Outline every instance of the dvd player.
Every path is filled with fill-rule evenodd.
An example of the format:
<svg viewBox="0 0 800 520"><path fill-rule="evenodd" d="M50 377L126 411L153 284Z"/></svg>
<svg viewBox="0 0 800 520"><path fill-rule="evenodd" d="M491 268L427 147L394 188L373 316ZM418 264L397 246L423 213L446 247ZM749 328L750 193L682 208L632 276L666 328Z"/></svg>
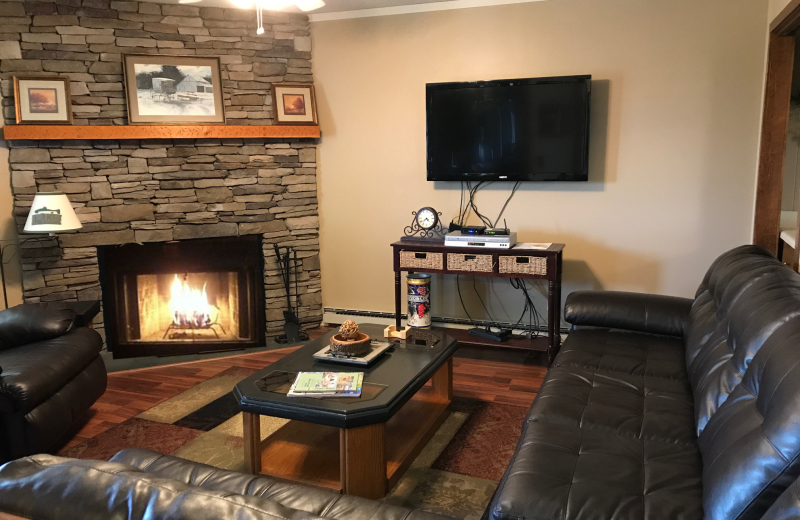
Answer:
<svg viewBox="0 0 800 520"><path fill-rule="evenodd" d="M456 231L445 235L445 246L462 247L487 248L506 249L512 248L516 243L516 232L511 232L507 235L480 235L466 234Z"/></svg>

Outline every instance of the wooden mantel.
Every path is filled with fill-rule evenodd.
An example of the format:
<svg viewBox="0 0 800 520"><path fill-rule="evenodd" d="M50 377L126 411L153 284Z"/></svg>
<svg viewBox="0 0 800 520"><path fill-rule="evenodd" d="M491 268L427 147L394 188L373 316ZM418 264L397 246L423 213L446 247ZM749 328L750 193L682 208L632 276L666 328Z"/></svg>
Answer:
<svg viewBox="0 0 800 520"><path fill-rule="evenodd" d="M50 125L8 125L3 128L4 139L9 140L112 140L135 139L187 139L210 138L319 138L321 134L319 126L303 125L279 125L259 126L237 125L114 125L92 126Z"/></svg>

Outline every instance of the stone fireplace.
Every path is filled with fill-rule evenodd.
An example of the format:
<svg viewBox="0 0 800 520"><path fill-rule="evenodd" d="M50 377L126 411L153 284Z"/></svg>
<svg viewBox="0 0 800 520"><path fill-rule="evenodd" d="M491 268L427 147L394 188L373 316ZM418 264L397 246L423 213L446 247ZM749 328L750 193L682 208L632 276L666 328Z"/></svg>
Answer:
<svg viewBox="0 0 800 520"><path fill-rule="evenodd" d="M108 300L101 287L98 248L131 244L164 244L198 239L255 237L260 243L263 269L253 275L252 294L262 294L260 304L251 307L261 314L257 319L230 302L243 288L243 281L229 272L178 269L171 273L143 274L136 282L137 305L151 310L163 320L169 306L152 305L147 295L171 293L176 274L187 295L205 289L209 304L227 313L211 318L217 335L262 341L265 336L281 334L286 300L272 245L291 246L298 254L296 306L301 323L311 328L322 320L316 181L316 142L312 139L154 139L8 141L15 214L20 232L36 191L61 191L67 194L84 227L78 231L50 236L20 235L24 301L29 302ZM296 13L264 13L265 33L257 36L252 12L233 9L105 0L66 0L57 2L6 2L0 27L12 49L3 48L16 56L1 60L0 83L6 125L14 124L13 75L62 75L70 77L74 125L124 125L128 124L121 61L124 54L219 56L227 122L233 125L272 125L271 83L280 82L311 82L311 42L307 15ZM166 343L187 343L187 335L195 334L194 343L214 343L197 335L213 335L211 323L189 311L164 338ZM127 332L130 322L108 324L104 314L95 319L95 327L100 332L122 325ZM163 323L152 329L139 323L139 334L147 338L160 333ZM209 256L226 256L226 250L219 248ZM126 341L148 343L128 335ZM196 330L185 327L194 320Z"/></svg>
<svg viewBox="0 0 800 520"><path fill-rule="evenodd" d="M106 321L106 342L115 358L148 355L169 355L231 350L264 345L264 321L260 317L264 311L262 243L258 235L240 237L188 240L175 242L102 246L97 249Z"/></svg>

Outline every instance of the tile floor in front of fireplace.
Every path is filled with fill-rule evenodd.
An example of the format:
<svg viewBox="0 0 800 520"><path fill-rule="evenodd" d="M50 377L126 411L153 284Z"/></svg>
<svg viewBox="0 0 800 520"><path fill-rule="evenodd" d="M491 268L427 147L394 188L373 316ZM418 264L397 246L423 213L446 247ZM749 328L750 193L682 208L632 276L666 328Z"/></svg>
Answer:
<svg viewBox="0 0 800 520"><path fill-rule="evenodd" d="M293 350L284 349L164 367L159 367L109 374L109 390L93 408L93 416L76 437L58 453L64 456L83 458L107 459L121 449L129 447L147 448L228 469L243 470L242 418L230 391L237 382ZM459 518L480 518L513 452L524 416L545 372L543 367L456 358L454 365L454 389L456 397L447 420L385 500L390 503L442 513ZM262 418L262 435L266 437L284 423L282 419Z"/></svg>

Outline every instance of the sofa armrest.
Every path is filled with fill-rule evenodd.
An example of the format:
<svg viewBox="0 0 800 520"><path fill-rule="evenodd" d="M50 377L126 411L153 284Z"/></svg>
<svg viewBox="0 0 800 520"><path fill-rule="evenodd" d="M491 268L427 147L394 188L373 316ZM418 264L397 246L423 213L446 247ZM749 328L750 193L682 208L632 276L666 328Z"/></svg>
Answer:
<svg viewBox="0 0 800 520"><path fill-rule="evenodd" d="M76 315L74 311L67 309L50 309L34 305L26 305L22 304L0 312L0 351L8 349L55 338L64 335L72 329L75 323Z"/></svg>
<svg viewBox="0 0 800 520"><path fill-rule="evenodd" d="M603 291L577 291L568 295L565 306L565 320L575 326L586 326L610 328L682 337L694 299L638 293Z"/></svg>

